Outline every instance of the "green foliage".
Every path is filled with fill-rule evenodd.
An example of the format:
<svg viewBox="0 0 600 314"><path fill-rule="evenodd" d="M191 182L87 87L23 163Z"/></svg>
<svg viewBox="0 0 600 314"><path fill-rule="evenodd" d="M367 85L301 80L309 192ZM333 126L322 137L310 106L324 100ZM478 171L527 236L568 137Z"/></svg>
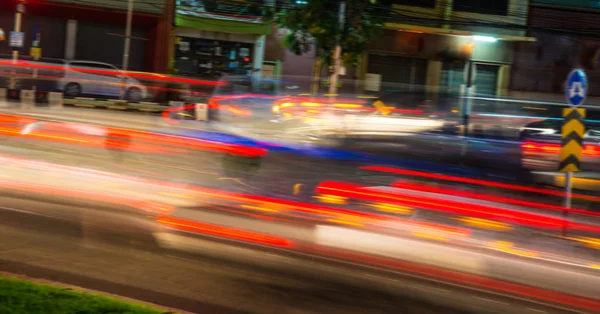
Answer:
<svg viewBox="0 0 600 314"><path fill-rule="evenodd" d="M367 49L370 41L377 38L382 32L384 24L382 8L372 4L373 0L346 0L346 7L344 29L339 28L339 11L340 1L330 0L308 0L307 4L282 10L265 16L271 17L280 28L289 30L284 41L284 46L296 54L301 54L310 51L312 45L316 46L318 57L327 65L331 64L332 54L336 44L336 37L341 34L342 58L344 64L356 66L361 56Z"/></svg>

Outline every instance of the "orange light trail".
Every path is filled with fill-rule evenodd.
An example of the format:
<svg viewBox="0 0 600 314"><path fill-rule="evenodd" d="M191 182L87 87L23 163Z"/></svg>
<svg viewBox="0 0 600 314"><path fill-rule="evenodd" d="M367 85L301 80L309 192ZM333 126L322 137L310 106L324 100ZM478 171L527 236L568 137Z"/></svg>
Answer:
<svg viewBox="0 0 600 314"><path fill-rule="evenodd" d="M403 169L381 166L360 166L361 169L365 170L390 173L404 175L427 178L440 180L457 182L492 187L496 187L506 189L517 190L527 192L558 196L564 196L564 192L545 189L497 182L484 180L474 179L462 177L423 172ZM583 199L598 202L600 202L600 197L574 193L571 195L575 198Z"/></svg>
<svg viewBox="0 0 600 314"><path fill-rule="evenodd" d="M137 152L152 153L175 154L186 153L181 148L227 153L240 156L249 157L263 156L267 154L267 149L236 144L223 143L212 141L144 131L140 131L129 129L106 127L101 127L108 132L125 135L137 140L142 140L150 143L132 143L127 149ZM58 141L67 143L84 145L99 148L104 148L104 138L100 136L82 135L76 135L70 125L77 125L77 123L59 122L51 124L50 128L56 132L37 130L28 134L21 134L21 128L17 127L4 127L0 128L0 133L13 136L18 135L26 137ZM20 124L23 122L31 123L44 120L35 120L25 118L22 122L20 116L16 115L0 114L0 122L7 121L9 124L14 123ZM69 133L68 137L63 133Z"/></svg>
<svg viewBox="0 0 600 314"><path fill-rule="evenodd" d="M264 234L237 229L221 226L214 225L167 216L160 216L155 220L162 224L175 229L225 238L273 246L284 247L293 247L294 243L287 239Z"/></svg>
<svg viewBox="0 0 600 314"><path fill-rule="evenodd" d="M600 227L586 224L576 223L560 218L525 212L487 205L482 205L465 202L446 200L441 198L421 196L417 197L397 192L369 191L368 187L351 184L335 182L323 182L317 188L318 193L332 194L365 200L391 202L395 202L400 204L429 210L445 212L455 214L476 216L488 219L499 220L510 223L515 223L531 227L557 230L563 228L567 223L570 228L596 232L600 232Z"/></svg>
<svg viewBox="0 0 600 314"><path fill-rule="evenodd" d="M404 189L433 193L451 195L468 198L478 199L495 202L529 207L539 209L543 209L560 212L566 211L572 213L600 217L600 213L577 209L567 208L552 205L509 198L462 191L456 189L446 188L440 188L424 184L400 181L395 181L391 186Z"/></svg>

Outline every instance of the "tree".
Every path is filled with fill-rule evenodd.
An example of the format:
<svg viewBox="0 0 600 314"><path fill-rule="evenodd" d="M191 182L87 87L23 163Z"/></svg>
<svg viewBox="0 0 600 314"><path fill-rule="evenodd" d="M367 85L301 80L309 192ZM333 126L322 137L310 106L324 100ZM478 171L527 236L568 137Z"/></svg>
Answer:
<svg viewBox="0 0 600 314"><path fill-rule="evenodd" d="M341 34L342 60L346 65L356 66L362 55L367 49L369 42L380 35L384 26L384 9L380 6L373 4L373 0L346 0L346 10L344 28L340 29L338 13L341 1L331 0L307 0L305 4L280 10L273 15L275 23L280 27L289 31L284 40L284 46L299 55L308 52L314 44L319 59L326 65L332 64L332 55L336 45L337 36Z"/></svg>

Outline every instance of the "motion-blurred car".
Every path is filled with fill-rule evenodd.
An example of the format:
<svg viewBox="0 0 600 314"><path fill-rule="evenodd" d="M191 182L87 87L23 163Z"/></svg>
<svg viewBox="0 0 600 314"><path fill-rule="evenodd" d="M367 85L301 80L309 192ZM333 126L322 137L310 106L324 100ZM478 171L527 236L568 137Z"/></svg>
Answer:
<svg viewBox="0 0 600 314"><path fill-rule="evenodd" d="M458 103L458 99L442 95L437 101L430 100L422 93L403 92L386 95L380 98L357 97L339 98L323 97L319 98L293 97L277 101L273 110L279 117L279 123L293 125L287 132L294 132L298 135L303 134L312 140L324 144L338 146L347 140L392 141L396 142L415 134L427 132L455 133L459 132L459 124L457 111L452 109Z"/></svg>
<svg viewBox="0 0 600 314"><path fill-rule="evenodd" d="M264 79L257 80L246 76L238 76L224 75L219 79L228 83L216 87L208 101L210 120L226 123L256 123L260 125L261 121L269 121L272 117L271 110L275 101L284 96L278 96L276 90L278 85L284 83L276 80Z"/></svg>
<svg viewBox="0 0 600 314"><path fill-rule="evenodd" d="M534 171L558 171L560 149L562 140L561 135L561 129L563 122L563 118L550 118L540 121L530 123L520 129L520 137L522 141L522 166L526 169ZM600 111L592 110L588 110L585 125L584 148L582 154L582 170L588 172L600 172Z"/></svg>
<svg viewBox="0 0 600 314"><path fill-rule="evenodd" d="M132 101L138 101L148 98L148 93L147 88L136 79L131 77L127 77L120 69L110 64L92 61L75 61L65 61L65 73L59 82L59 88L63 91L65 95L73 97L84 95L96 95L108 97L119 97L121 93L122 84L125 83L125 98Z"/></svg>

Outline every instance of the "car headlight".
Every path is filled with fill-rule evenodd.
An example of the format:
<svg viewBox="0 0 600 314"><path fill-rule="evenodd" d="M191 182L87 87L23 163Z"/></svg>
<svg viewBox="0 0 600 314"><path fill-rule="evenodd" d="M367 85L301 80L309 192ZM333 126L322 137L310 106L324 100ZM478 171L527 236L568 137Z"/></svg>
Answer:
<svg viewBox="0 0 600 314"><path fill-rule="evenodd" d="M556 129L546 128L521 128L521 132L530 135L552 135L557 133L558 132Z"/></svg>

